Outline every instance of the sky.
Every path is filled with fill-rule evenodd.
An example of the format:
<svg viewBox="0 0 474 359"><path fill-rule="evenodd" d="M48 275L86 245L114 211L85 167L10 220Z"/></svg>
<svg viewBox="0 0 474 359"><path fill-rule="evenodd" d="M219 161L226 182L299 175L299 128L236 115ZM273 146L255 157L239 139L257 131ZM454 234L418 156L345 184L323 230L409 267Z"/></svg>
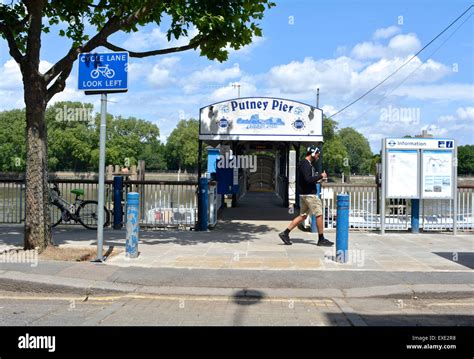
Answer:
<svg viewBox="0 0 474 359"><path fill-rule="evenodd" d="M116 116L141 118L155 123L160 129L160 139L164 142L180 119L198 118L200 108L216 102L237 97L239 84L241 97L262 96L286 98L314 105L316 101L316 89L320 88L320 106L327 117L334 114L376 85L408 60L471 5L468 1L453 0L440 2L419 0L409 1L274 0L277 6L269 10L261 22L263 37L257 38L249 45L237 51L231 49L228 61L221 63L200 56L197 50L141 59L131 58L129 69L129 92L109 95L108 112ZM418 134L425 129L436 137L455 138L459 145L474 144L474 43L474 7L443 35L382 85L361 100L335 116L339 128L352 127L366 136L374 152L379 152L382 138ZM24 107L21 77L16 63L11 59L6 42L0 38L0 111ZM119 33L109 37L110 42L132 51L146 51L187 44L187 38L175 40L170 44L166 40L166 28L149 25L132 34ZM43 36L40 71L45 71L65 54L71 45L69 40L58 36L55 30ZM98 112L100 107L100 96L87 96L77 89L77 62L67 83L66 90L53 98L51 103L68 100L93 103Z"/></svg>

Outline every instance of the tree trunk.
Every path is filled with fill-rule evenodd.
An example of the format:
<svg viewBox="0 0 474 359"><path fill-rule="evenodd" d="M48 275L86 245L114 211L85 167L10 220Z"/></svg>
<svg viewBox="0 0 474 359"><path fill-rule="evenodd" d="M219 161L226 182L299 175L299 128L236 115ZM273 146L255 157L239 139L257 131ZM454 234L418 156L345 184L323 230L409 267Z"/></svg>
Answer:
<svg viewBox="0 0 474 359"><path fill-rule="evenodd" d="M36 74L24 75L24 82L26 110L26 120L27 124L26 128L27 148L26 179L26 218L25 222L24 249L32 249L36 248L41 252L50 244L52 244L52 239L49 208L49 198L47 150L47 132L45 120L46 100L46 87L42 79Z"/></svg>

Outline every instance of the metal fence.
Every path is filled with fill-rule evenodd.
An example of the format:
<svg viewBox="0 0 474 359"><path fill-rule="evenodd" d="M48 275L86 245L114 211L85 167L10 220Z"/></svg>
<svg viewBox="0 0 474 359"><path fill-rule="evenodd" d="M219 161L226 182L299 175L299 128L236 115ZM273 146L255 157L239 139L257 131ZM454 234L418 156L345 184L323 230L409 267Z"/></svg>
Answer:
<svg viewBox="0 0 474 359"><path fill-rule="evenodd" d="M140 193L140 207L141 225L149 227L179 227L194 228L197 220L197 182L159 181L124 181L123 206L125 211L127 193L132 191ZM324 183L322 187L322 196L325 209L323 213L326 228L330 229L336 226L337 193L348 193L350 197L350 212L349 225L352 230L380 230L379 192L376 185L357 185ZM25 188L23 179L0 179L0 223L22 223L25 217ZM441 231L453 229L453 216L452 200L423 200L420 204L420 227L426 231ZM401 199L387 199L386 204L386 215L385 222L387 230L406 230L410 229L411 204L409 200ZM458 207L457 230L474 231L474 218L473 214L474 186L458 186ZM63 198L72 203L75 197L70 191L75 188L84 188L84 199L97 199L98 183L94 180L63 180L56 180ZM216 214L221 205L222 196L215 194L215 184L211 184L209 192L209 217L213 226L216 222ZM105 181L105 205L113 214L113 181ZM278 195L285 199L285 178L278 176Z"/></svg>
<svg viewBox="0 0 474 359"><path fill-rule="evenodd" d="M125 211L127 193L132 191L140 193L141 224L145 226L160 227L194 227L197 217L196 182L148 181L124 181L123 196L123 207ZM0 223L22 223L25 219L25 190L24 179L0 179ZM84 189L84 199L97 200L98 184L97 180L81 180L55 179L60 191L61 197L73 204L75 196L71 193L71 189L80 188ZM113 213L113 181L105 181L105 206ZM64 224L76 224L72 221ZM126 215L123 220L126 221Z"/></svg>
<svg viewBox="0 0 474 359"><path fill-rule="evenodd" d="M348 193L350 197L350 208L349 225L351 229L366 230L377 230L381 229L380 214L379 188L375 185L360 185L324 183L322 189L322 197L325 209L324 214L325 227L330 229L336 227L336 213L337 205L336 201L338 193ZM420 228L426 231L444 231L453 229L453 201L440 199L421 200L420 207ZM386 210L385 225L387 230L407 230L411 228L411 201L404 199L387 199L385 205ZM474 230L473 202L474 198L474 186L458 186L458 207L457 230Z"/></svg>
<svg viewBox="0 0 474 359"><path fill-rule="evenodd" d="M140 209L141 225L148 227L160 228L173 227L193 228L197 220L197 182L159 181L150 181L124 181L124 200L128 192L138 192L140 195Z"/></svg>

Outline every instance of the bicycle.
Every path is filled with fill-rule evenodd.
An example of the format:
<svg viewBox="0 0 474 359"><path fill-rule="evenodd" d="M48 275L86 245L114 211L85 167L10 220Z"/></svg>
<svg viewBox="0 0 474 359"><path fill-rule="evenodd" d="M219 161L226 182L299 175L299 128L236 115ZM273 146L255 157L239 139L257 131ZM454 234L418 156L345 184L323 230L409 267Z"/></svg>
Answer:
<svg viewBox="0 0 474 359"><path fill-rule="evenodd" d="M91 71L91 75L90 73L91 78L95 79L99 77L99 75L101 75L110 79L114 77L115 75L115 71L112 69L110 69L108 64L104 66L99 66L95 69Z"/></svg>
<svg viewBox="0 0 474 359"><path fill-rule="evenodd" d="M53 188L50 188L50 206L51 224L53 228L63 221L66 222L73 220L88 229L97 229L98 215L98 202L93 200L84 200L79 197L84 195L84 190L79 188L71 190L71 193L75 195L74 203L70 203L60 196L60 191L57 183L53 183ZM108 226L110 222L110 213L106 207L104 207L104 227Z"/></svg>

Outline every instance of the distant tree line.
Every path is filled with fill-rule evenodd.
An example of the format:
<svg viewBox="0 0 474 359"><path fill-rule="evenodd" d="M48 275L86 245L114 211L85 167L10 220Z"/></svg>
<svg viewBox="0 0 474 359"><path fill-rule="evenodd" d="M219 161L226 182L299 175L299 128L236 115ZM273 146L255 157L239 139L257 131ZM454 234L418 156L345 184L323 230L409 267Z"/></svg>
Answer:
<svg viewBox="0 0 474 359"><path fill-rule="evenodd" d="M129 166L137 164L138 160L145 160L147 170L180 170L195 171L197 167L198 155L198 135L199 123L197 119L181 120L168 137L166 144L161 142L159 128L151 122L131 117L126 118L107 114L107 131L106 164ZM59 102L47 109L46 114L48 145L48 166L50 171L72 170L77 171L96 171L99 155L99 129L100 119L99 114L93 114L93 104L74 102ZM332 176L344 174L374 174L376 165L380 160L380 155L372 153L368 140L353 128L337 129L338 122L326 117L324 123L323 168ZM25 110L0 111L0 171L21 172L25 170ZM474 144L458 147L458 173L466 175L474 174ZM305 149L303 145L300 154L304 155ZM207 161L203 152L203 162Z"/></svg>

